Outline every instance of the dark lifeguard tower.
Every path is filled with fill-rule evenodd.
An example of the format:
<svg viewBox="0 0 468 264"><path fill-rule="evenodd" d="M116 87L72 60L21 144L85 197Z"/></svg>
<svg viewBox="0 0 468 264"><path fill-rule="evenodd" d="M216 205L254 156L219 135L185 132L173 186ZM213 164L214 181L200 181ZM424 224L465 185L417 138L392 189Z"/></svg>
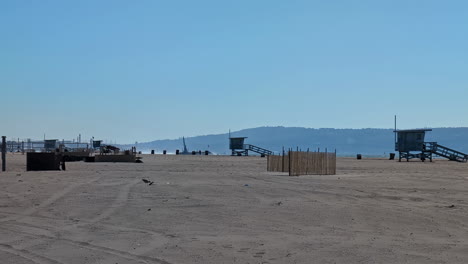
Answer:
<svg viewBox="0 0 468 264"><path fill-rule="evenodd" d="M432 162L432 152L426 149L425 141L425 133L428 131L433 131L430 129L414 129L412 130L396 130L393 132L397 133L397 140L395 143L395 150L399 152L399 161L401 162L402 159L406 159L408 161L414 158L418 158L422 160L428 159Z"/></svg>
<svg viewBox="0 0 468 264"><path fill-rule="evenodd" d="M231 155L234 156L241 156L243 155L247 157L250 150L259 154L263 157L268 155L272 155L273 153L272 151L250 144L244 144L244 140L248 137L229 137L229 147L231 150Z"/></svg>
<svg viewBox="0 0 468 264"><path fill-rule="evenodd" d="M56 150L57 146L57 144L58 140L56 139L53 139L49 140L44 140L44 151L47 152L52 152Z"/></svg>
<svg viewBox="0 0 468 264"><path fill-rule="evenodd" d="M236 155L239 156L245 155L248 156L248 151L244 149L244 140L248 137L230 137L229 140L229 147L231 151L231 155L234 156Z"/></svg>
<svg viewBox="0 0 468 264"><path fill-rule="evenodd" d="M102 144L102 140L92 140L92 148L95 149L100 149L100 148Z"/></svg>
<svg viewBox="0 0 468 264"><path fill-rule="evenodd" d="M395 130L396 135L395 150L399 152L399 161L401 162L402 159L406 159L408 161L411 159L417 158L424 162L428 158L432 163L433 155L434 155L446 158L452 161L463 162L467 162L468 158L467 154L448 148L438 144L437 142L425 142L425 133L433 129L412 129L410 130Z"/></svg>

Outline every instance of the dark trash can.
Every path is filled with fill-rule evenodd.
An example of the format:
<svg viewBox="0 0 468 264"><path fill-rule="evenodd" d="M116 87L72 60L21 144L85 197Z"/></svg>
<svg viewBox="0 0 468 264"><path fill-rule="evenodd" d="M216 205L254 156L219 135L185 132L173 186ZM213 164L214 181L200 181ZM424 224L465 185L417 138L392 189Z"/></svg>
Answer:
<svg viewBox="0 0 468 264"><path fill-rule="evenodd" d="M390 160L394 160L395 158L395 153L390 153L389 161Z"/></svg>
<svg viewBox="0 0 468 264"><path fill-rule="evenodd" d="M361 154L357 154L357 159L360 160L362 159L362 155Z"/></svg>

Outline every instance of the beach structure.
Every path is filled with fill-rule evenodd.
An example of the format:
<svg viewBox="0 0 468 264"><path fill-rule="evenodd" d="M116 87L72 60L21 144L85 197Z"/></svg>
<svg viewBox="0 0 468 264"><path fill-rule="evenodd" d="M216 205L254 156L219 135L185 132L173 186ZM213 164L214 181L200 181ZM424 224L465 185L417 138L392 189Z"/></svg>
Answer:
<svg viewBox="0 0 468 264"><path fill-rule="evenodd" d="M7 146L6 141L6 136L2 136L1 154L2 162L2 171L6 171L6 144Z"/></svg>
<svg viewBox="0 0 468 264"><path fill-rule="evenodd" d="M398 151L399 155L399 161L401 162L402 159L406 159L408 161L415 158L419 159L424 162L428 158L432 163L433 156L437 156L446 158L452 161L463 162L468 162L468 154L463 153L447 147L441 145L436 142L425 142L425 136L426 132L432 131L432 129L412 129L408 130L393 130L396 134L395 151Z"/></svg>
<svg viewBox="0 0 468 264"><path fill-rule="evenodd" d="M289 176L310 175L336 175L336 152L322 152L288 151L287 154L283 151L283 155L269 155L267 158L267 171L272 172L285 172L289 173Z"/></svg>
<svg viewBox="0 0 468 264"><path fill-rule="evenodd" d="M191 154L188 150L186 144L184 136L183 139L183 147L184 147L183 151L178 154L185 155L191 155Z"/></svg>
<svg viewBox="0 0 468 264"><path fill-rule="evenodd" d="M182 138L183 142L183 151L181 151L177 149L176 151L176 155L202 155L202 153L205 153L206 155L210 154L210 152L208 151L202 152L201 150L195 151L194 150L190 151L188 149L186 144L185 137ZM166 154L164 151L163 154ZM207 152L208 154L206 154Z"/></svg>
<svg viewBox="0 0 468 264"><path fill-rule="evenodd" d="M11 140L7 141L7 152L23 152L21 153L30 152L55 152L58 148L62 152L83 152L84 150L89 151L87 150L93 151L99 149L99 145L93 147L93 143L91 141L91 148L89 141L88 143L76 141L70 141L53 139L37 140L33 140L29 139L22 141L18 140ZM100 143L102 141L95 141Z"/></svg>
<svg viewBox="0 0 468 264"><path fill-rule="evenodd" d="M243 156L248 156L249 151L251 151L259 154L263 156L273 155L272 151L250 144L244 144L244 142L247 137L229 137L229 147L231 151L231 155L234 156L240 156L245 155Z"/></svg>
<svg viewBox="0 0 468 264"><path fill-rule="evenodd" d="M100 153L94 156L93 159L89 159L89 161L96 162L131 162L129 163L136 162L141 162L141 157L137 157L136 153L137 155L136 147L132 147L131 150L127 150L121 151L120 148L110 145L101 144L100 147Z"/></svg>
<svg viewBox="0 0 468 264"><path fill-rule="evenodd" d="M96 149L94 147L90 148L88 143L73 142L61 141L58 145L58 151L63 157L64 161L79 161L84 160L89 157L94 153Z"/></svg>
<svg viewBox="0 0 468 264"><path fill-rule="evenodd" d="M45 140L41 142L35 142L29 141L27 145L30 147L26 153L27 172L28 171L65 170L65 162L85 160L90 157L93 151L86 143L60 141L56 139L52 139L50 140ZM36 152L37 149L40 152Z"/></svg>
<svg viewBox="0 0 468 264"><path fill-rule="evenodd" d="M136 148L132 146L132 150L127 150L121 153L119 148L111 145L102 144L102 140L92 140L85 143L81 143L81 138L77 141L69 141L53 139L46 139L38 141L33 141L29 139L25 141L6 141L6 137L2 137L3 141L2 147L3 169L6 165L5 158L5 152L23 152L26 156L26 166L28 171L55 170L65 170L65 162L84 160L90 162L141 162L141 157L136 157ZM99 149L99 153L95 152Z"/></svg>
<svg viewBox="0 0 468 264"><path fill-rule="evenodd" d="M176 149L176 150L175 154L178 155L191 155L192 153L188 151L185 140L184 136L182 139L183 139L183 150L181 153L179 149Z"/></svg>
<svg viewBox="0 0 468 264"><path fill-rule="evenodd" d="M100 148L102 144L102 140L92 140L92 148L95 149L100 149Z"/></svg>
<svg viewBox="0 0 468 264"><path fill-rule="evenodd" d="M59 140L55 139L52 139L48 140L44 140L44 148L45 152L55 151L55 150L57 147L57 141Z"/></svg>
<svg viewBox="0 0 468 264"><path fill-rule="evenodd" d="M100 145L99 148L99 154L103 155L104 154L119 154L120 150L121 149L112 145ZM133 151L133 148L132 149Z"/></svg>
<svg viewBox="0 0 468 264"><path fill-rule="evenodd" d="M27 153L26 160L26 167L27 171L54 170L65 170L64 156L60 150L62 148L57 148L57 139L51 140L45 140L40 142L36 142L37 148L40 152L34 152L36 151L32 146ZM6 152L20 152L25 153L25 141L6 141L6 137L2 137L2 170L5 171L6 167L6 160L5 156ZM32 141L28 140L28 145L33 146L34 145Z"/></svg>
<svg viewBox="0 0 468 264"><path fill-rule="evenodd" d="M28 152L26 155L26 160L27 165L26 167L27 171L40 171L59 170L62 166L62 170L65 170L64 159L63 161L63 156L57 153L51 152Z"/></svg>
<svg viewBox="0 0 468 264"><path fill-rule="evenodd" d="M244 140L248 137L230 137L229 140L229 148L231 151L232 156L245 154L244 145ZM248 153L247 154L248 156Z"/></svg>

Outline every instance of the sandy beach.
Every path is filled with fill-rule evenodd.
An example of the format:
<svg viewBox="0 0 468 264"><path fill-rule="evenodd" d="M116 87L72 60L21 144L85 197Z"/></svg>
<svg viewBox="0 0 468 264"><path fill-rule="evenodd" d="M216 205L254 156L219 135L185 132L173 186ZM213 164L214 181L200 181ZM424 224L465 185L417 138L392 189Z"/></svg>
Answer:
<svg viewBox="0 0 468 264"><path fill-rule="evenodd" d="M468 263L468 164L439 160L432 162L399 162L380 159L365 159L339 158L337 175L288 177L287 174L266 172L266 158L254 157L143 155L143 163L94 163L74 162L67 163L67 171L25 172L25 155L7 155L7 173L0 172L0 263L16 264L151 263ZM152 185L145 184L142 179L154 181Z"/></svg>

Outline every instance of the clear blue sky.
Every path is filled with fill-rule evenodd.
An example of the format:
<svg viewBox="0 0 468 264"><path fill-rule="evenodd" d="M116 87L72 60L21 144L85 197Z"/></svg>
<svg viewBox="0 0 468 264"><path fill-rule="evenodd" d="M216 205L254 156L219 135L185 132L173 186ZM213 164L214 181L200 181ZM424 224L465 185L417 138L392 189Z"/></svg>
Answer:
<svg viewBox="0 0 468 264"><path fill-rule="evenodd" d="M347 128L389 128L393 126L393 115L398 114L400 128L454 126L468 126L468 1L311 1L258 0L232 1L155 1L48 1L0 0L0 109L2 113L0 133L11 137L41 138L45 132L48 138L69 139L78 136L116 140L121 143L226 132L245 128L270 125Z"/></svg>

